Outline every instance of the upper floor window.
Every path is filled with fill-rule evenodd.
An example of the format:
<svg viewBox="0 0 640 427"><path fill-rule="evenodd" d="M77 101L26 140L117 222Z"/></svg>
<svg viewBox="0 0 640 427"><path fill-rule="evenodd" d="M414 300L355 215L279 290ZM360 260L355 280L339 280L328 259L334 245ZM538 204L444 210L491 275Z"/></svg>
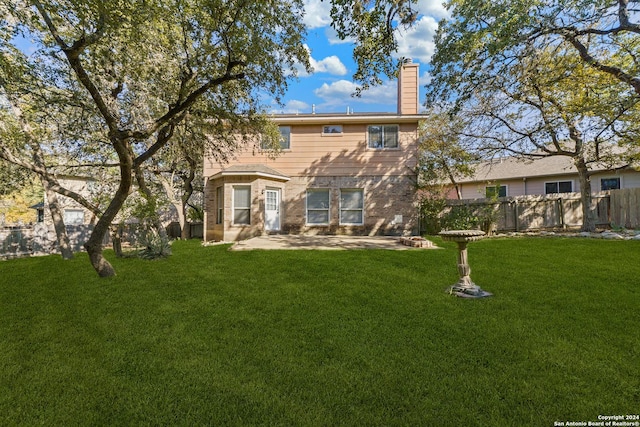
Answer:
<svg viewBox="0 0 640 427"><path fill-rule="evenodd" d="M573 191L573 181L557 181L555 182L545 182L545 194L565 193L569 193Z"/></svg>
<svg viewBox="0 0 640 427"><path fill-rule="evenodd" d="M291 126L279 126L280 138L280 148L284 150L290 149L290 142ZM261 148L267 150L272 148L264 139L261 143Z"/></svg>
<svg viewBox="0 0 640 427"><path fill-rule="evenodd" d="M290 138L291 130L290 126L279 126L280 136L280 145L281 149L290 149Z"/></svg>
<svg viewBox="0 0 640 427"><path fill-rule="evenodd" d="M343 130L342 125L327 125L323 126L323 134L326 135L338 135L343 133Z"/></svg>
<svg viewBox="0 0 640 427"><path fill-rule="evenodd" d="M612 190L621 188L620 183L620 178L602 178L601 181L601 191Z"/></svg>
<svg viewBox="0 0 640 427"><path fill-rule="evenodd" d="M368 125L368 147L376 149L389 149L398 148L398 125Z"/></svg>

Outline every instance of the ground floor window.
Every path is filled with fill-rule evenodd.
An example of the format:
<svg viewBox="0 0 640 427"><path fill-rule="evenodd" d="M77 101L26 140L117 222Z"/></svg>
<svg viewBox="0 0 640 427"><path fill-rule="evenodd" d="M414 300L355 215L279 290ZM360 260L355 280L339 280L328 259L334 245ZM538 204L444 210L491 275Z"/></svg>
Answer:
<svg viewBox="0 0 640 427"><path fill-rule="evenodd" d="M573 181L558 181L554 182L545 182L545 194L568 193L573 192Z"/></svg>
<svg viewBox="0 0 640 427"><path fill-rule="evenodd" d="M307 189L306 205L307 215L306 214L307 224L316 225L325 225L329 224L330 200L330 193L329 189Z"/></svg>
<svg viewBox="0 0 640 427"><path fill-rule="evenodd" d="M617 178L602 178L601 181L601 191L620 189L621 188L620 183L620 179L619 177Z"/></svg>
<svg viewBox="0 0 640 427"><path fill-rule="evenodd" d="M216 224L222 224L223 222L224 203L223 196L223 187L221 186L216 188Z"/></svg>
<svg viewBox="0 0 640 427"><path fill-rule="evenodd" d="M489 186L485 187L485 192L486 198L499 197L507 197L507 186L505 185L496 185L494 186Z"/></svg>
<svg viewBox="0 0 640 427"><path fill-rule="evenodd" d="M363 213L364 209L364 195L362 189L340 189L340 224L351 225L362 225L364 222L364 217Z"/></svg>
<svg viewBox="0 0 640 427"><path fill-rule="evenodd" d="M251 196L251 186L237 186L233 188L233 221L234 225L246 225L250 224Z"/></svg>

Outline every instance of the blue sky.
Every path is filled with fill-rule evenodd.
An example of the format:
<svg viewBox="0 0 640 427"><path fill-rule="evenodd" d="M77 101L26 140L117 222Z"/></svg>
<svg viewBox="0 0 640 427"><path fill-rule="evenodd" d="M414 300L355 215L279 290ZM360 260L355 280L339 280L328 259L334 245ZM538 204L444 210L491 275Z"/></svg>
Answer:
<svg viewBox="0 0 640 427"><path fill-rule="evenodd" d="M385 80L383 84L365 91L360 98L351 97L357 86L351 78L356 69L352 57L353 43L340 41L330 26L330 2L318 0L305 0L305 23L308 29L307 46L310 51L311 63L315 71L309 75L303 71L299 75L298 80L291 83L282 107L274 106L273 113L310 113L314 104L317 113L344 112L348 106L354 112L396 112L397 85L395 80ZM439 21L448 16L442 5L442 0L419 0L416 7L419 13L418 20L410 30L398 31L399 48L396 57L407 57L420 64L420 102L423 103L424 87L429 81L428 64L433 53L433 38Z"/></svg>
<svg viewBox="0 0 640 427"><path fill-rule="evenodd" d="M352 58L353 44L348 41L340 41L331 26L330 10L331 2L318 0L304 0L306 14L304 22L308 30L306 45L310 52L310 61L315 71L308 75L301 66L297 80L291 81L282 107L274 103L271 112L276 113L310 113L314 104L316 113L345 112L348 106L354 113L363 112L396 112L397 85L395 80L385 79L382 85L370 88L358 98L352 96L357 87L351 78L357 68ZM428 65L434 49L433 40L439 20L449 17L442 4L442 0L418 0L415 8L419 13L417 21L409 30L397 30L398 50L394 57L412 58L414 63L420 63L420 103L424 102L424 86L429 82ZM24 43L23 50L28 51L32 49L27 41L19 40L19 44Z"/></svg>

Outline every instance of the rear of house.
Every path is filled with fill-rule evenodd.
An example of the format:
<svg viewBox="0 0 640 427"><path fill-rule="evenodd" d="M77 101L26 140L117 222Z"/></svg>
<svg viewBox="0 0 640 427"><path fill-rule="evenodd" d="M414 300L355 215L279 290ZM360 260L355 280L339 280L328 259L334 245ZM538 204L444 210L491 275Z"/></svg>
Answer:
<svg viewBox="0 0 640 427"><path fill-rule="evenodd" d="M383 235L402 235L417 232L418 212L415 200L415 171L417 159L418 123L425 116L418 114L418 64L408 63L401 70L398 88L398 113L366 113L274 115L273 120L280 128L282 151L277 158L272 158L267 150L249 150L242 152L229 164L220 164L211 159L205 159L204 167L205 185L205 240L236 241L267 233L282 233Z"/></svg>

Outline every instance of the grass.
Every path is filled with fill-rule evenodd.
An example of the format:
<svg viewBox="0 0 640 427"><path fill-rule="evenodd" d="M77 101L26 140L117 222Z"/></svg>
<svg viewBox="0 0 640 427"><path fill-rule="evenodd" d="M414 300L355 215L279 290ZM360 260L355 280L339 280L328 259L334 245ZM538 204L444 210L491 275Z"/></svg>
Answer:
<svg viewBox="0 0 640 427"><path fill-rule="evenodd" d="M112 279L98 279L83 253L70 262L49 256L0 262L0 425L462 425L477 426L553 425L554 421L596 421L598 415L637 413L640 406L640 288L640 242L537 238L531 239L488 239L469 245L473 281L495 295L484 300L464 300L445 294L444 289L457 280L455 246L436 240L446 250L280 251L228 252L226 246L203 247L197 242L176 242L170 259L155 261L110 258L119 275Z"/></svg>

